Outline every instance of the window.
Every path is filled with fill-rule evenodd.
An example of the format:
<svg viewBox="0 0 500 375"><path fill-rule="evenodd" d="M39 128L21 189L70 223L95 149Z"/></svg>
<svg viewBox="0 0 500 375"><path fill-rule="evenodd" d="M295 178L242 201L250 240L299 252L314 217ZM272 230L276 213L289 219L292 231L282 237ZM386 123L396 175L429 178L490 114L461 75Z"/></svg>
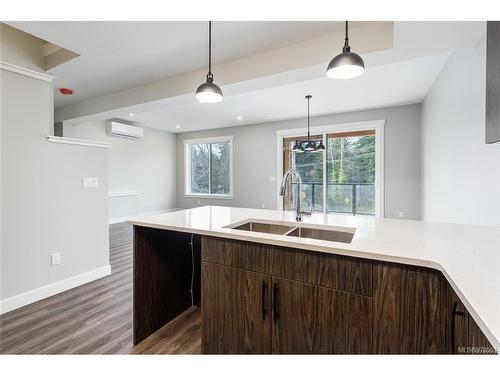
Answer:
<svg viewBox="0 0 500 375"><path fill-rule="evenodd" d="M185 195L189 196L206 197L232 198L232 135L226 137L189 140L184 141L185 147Z"/></svg>
<svg viewBox="0 0 500 375"><path fill-rule="evenodd" d="M295 168L301 177L302 181L301 194L301 204L304 209L327 213L340 213L356 215L372 215L383 216L382 153L377 150L382 150L382 130L383 120L370 122L366 124L341 125L322 128L314 132L311 138L317 140L323 140L327 151L320 153L295 153L291 151L295 141L306 139L294 130L278 132L278 144L282 143L279 160L280 165L279 170L280 177L290 168ZM284 197L279 197L278 205L285 210L293 210L296 206L296 184L292 182L291 193Z"/></svg>

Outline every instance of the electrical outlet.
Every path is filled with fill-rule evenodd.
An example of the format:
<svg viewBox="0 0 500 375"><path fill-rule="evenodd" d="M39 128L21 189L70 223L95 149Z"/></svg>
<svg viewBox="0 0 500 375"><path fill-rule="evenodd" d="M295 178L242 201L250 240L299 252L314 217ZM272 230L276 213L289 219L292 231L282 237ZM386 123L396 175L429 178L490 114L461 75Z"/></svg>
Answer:
<svg viewBox="0 0 500 375"><path fill-rule="evenodd" d="M261 206L263 210L264 209L266 208L266 204L264 203L263 202Z"/></svg>
<svg viewBox="0 0 500 375"><path fill-rule="evenodd" d="M59 253L55 253L51 254L51 264L52 266L59 265L61 262L61 254Z"/></svg>
<svg viewBox="0 0 500 375"><path fill-rule="evenodd" d="M398 215L400 217L398 218L403 218L405 215L404 211L399 211Z"/></svg>
<svg viewBox="0 0 500 375"><path fill-rule="evenodd" d="M96 188L99 186L98 177L83 177L82 182L82 187L85 188Z"/></svg>
<svg viewBox="0 0 500 375"><path fill-rule="evenodd" d="M199 199L197 202L197 205L200 205L201 203Z"/></svg>

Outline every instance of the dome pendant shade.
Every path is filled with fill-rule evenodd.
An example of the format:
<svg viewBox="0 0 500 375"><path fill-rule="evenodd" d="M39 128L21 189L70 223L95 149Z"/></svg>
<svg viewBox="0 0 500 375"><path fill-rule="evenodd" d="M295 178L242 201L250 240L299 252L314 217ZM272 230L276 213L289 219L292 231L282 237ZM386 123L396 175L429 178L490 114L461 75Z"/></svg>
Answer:
<svg viewBox="0 0 500 375"><path fill-rule="evenodd" d="M213 77L209 74L205 83L201 84L196 91L195 97L198 99L200 103L217 103L223 101L223 96L222 91L219 86L213 83Z"/></svg>
<svg viewBox="0 0 500 375"><path fill-rule="evenodd" d="M365 69L364 62L360 55L352 52L343 52L332 59L328 66L327 71L327 77L335 79L348 79L356 77L364 73Z"/></svg>
<svg viewBox="0 0 500 375"><path fill-rule="evenodd" d="M292 151L298 153L303 153L304 151L303 147L302 146L301 142L297 141L295 141L295 143L293 147Z"/></svg>
<svg viewBox="0 0 500 375"><path fill-rule="evenodd" d="M329 78L338 79L348 79L356 77L364 73L365 69L364 61L360 55L351 51L349 44L348 29L348 21L345 22L345 39L344 46L341 53L333 58L328 65L326 74Z"/></svg>
<svg viewBox="0 0 500 375"><path fill-rule="evenodd" d="M325 146L323 144L323 140L320 140L319 145L317 147L317 151L320 152L324 152L325 150Z"/></svg>

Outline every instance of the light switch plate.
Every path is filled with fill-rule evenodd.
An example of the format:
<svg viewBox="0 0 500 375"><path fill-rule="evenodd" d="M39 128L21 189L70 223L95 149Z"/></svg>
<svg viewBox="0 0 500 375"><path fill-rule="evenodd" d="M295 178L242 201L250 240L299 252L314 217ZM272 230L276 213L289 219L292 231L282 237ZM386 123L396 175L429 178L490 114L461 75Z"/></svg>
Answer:
<svg viewBox="0 0 500 375"><path fill-rule="evenodd" d="M59 265L61 262L61 254L59 253L55 253L51 254L51 264L52 266Z"/></svg>
<svg viewBox="0 0 500 375"><path fill-rule="evenodd" d="M98 181L98 177L83 177L82 182L82 187L85 188L97 188L99 185Z"/></svg>

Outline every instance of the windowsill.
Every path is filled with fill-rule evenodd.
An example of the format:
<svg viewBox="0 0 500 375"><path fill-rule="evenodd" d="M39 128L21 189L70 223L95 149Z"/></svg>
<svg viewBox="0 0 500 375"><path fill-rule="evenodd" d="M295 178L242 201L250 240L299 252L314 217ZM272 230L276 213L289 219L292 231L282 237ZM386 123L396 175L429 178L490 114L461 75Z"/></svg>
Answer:
<svg viewBox="0 0 500 375"><path fill-rule="evenodd" d="M184 196L186 198L198 198L213 199L233 200L233 195L212 194L189 194L185 193Z"/></svg>

